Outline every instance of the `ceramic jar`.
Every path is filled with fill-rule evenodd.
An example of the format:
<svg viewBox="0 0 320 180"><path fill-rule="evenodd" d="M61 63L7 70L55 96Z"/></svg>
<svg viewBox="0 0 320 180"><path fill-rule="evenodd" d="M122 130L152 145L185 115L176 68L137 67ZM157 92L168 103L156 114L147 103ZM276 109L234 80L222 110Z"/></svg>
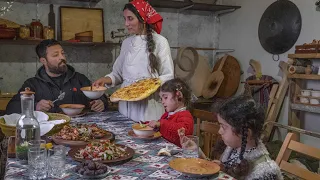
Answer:
<svg viewBox="0 0 320 180"><path fill-rule="evenodd" d="M305 68L305 74L311 74L312 73L312 69L310 65L306 65L308 66Z"/></svg>

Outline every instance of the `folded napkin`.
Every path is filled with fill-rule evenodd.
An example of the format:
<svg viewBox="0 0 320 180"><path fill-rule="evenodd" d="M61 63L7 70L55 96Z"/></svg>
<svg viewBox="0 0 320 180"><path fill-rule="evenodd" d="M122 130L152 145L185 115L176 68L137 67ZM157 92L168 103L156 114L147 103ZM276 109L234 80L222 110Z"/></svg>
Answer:
<svg viewBox="0 0 320 180"><path fill-rule="evenodd" d="M20 114L15 113L8 115L4 115L3 117L5 121L6 124L12 126L16 126L17 123L21 116Z"/></svg>
<svg viewBox="0 0 320 180"><path fill-rule="evenodd" d="M40 136L42 136L49 132L55 125L61 124L67 121L62 119L61 120L57 120L45 121L39 122L40 126Z"/></svg>

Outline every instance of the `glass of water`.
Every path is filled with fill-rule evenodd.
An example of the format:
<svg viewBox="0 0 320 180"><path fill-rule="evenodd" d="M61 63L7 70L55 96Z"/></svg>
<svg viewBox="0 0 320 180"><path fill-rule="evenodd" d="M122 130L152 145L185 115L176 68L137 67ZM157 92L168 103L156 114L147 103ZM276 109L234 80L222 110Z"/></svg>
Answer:
<svg viewBox="0 0 320 180"><path fill-rule="evenodd" d="M32 140L28 142L28 146L29 148L36 147L41 148L45 148L46 142L45 140Z"/></svg>
<svg viewBox="0 0 320 180"><path fill-rule="evenodd" d="M188 135L181 138L181 144L183 151L183 157L188 158L198 158L199 156L199 138L196 136L190 135Z"/></svg>
<svg viewBox="0 0 320 180"><path fill-rule="evenodd" d="M54 148L48 150L48 156L47 160L48 170L48 176L55 178L61 178L65 175L66 153L66 147L59 145L58 146L54 146Z"/></svg>
<svg viewBox="0 0 320 180"><path fill-rule="evenodd" d="M47 165L46 167L47 161L47 151L46 149L39 146L37 147L29 147L28 152L28 166L29 178L32 179L45 179L47 176Z"/></svg>

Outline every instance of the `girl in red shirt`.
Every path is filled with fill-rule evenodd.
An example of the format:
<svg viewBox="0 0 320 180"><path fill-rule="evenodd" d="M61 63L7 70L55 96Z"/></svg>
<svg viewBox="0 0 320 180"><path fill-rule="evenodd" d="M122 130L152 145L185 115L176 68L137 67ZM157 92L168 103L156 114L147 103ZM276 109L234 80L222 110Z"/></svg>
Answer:
<svg viewBox="0 0 320 180"><path fill-rule="evenodd" d="M178 129L185 128L185 135L193 135L193 126L194 128L193 118L191 114L187 109L191 99L191 91L187 84L181 80L176 78L168 81L163 84L160 89L160 95L161 101L164 107L166 112L164 113L159 121L150 121L148 125L153 128L160 128L160 132L164 138L172 143L176 144L177 146L181 147L180 140L178 133Z"/></svg>

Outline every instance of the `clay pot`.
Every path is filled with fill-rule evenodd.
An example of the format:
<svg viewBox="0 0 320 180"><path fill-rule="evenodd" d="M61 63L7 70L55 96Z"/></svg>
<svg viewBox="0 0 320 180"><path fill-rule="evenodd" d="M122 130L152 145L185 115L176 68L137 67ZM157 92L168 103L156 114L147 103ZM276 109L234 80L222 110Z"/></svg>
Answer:
<svg viewBox="0 0 320 180"><path fill-rule="evenodd" d="M305 74L311 74L312 73L312 69L310 65L306 65L308 66L305 68Z"/></svg>

